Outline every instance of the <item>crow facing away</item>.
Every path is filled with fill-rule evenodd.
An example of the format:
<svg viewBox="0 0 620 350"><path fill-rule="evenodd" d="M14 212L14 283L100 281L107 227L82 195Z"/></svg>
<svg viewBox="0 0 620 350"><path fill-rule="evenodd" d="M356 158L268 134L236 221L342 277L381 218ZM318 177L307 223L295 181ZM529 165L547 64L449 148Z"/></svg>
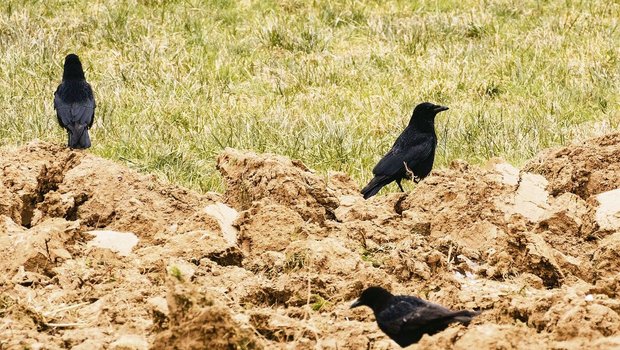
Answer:
<svg viewBox="0 0 620 350"><path fill-rule="evenodd" d="M437 139L434 127L435 116L440 112L448 110L448 107L432 104L427 101L416 106L411 117L409 124L397 139L391 148L373 169L374 178L361 191L365 199L372 197L383 187L394 181L398 184L399 188L404 192L400 181L405 178L412 178L416 184L429 174L433 165Z"/></svg>
<svg viewBox="0 0 620 350"><path fill-rule="evenodd" d="M68 147L78 149L90 148L91 144L88 129L91 128L94 120L94 110L96 106L92 89L88 82L86 81L82 65L77 55L71 53L65 57L63 78L54 95L54 106L59 124L68 131Z"/></svg>
<svg viewBox="0 0 620 350"><path fill-rule="evenodd" d="M417 343L424 334L432 335L440 332L447 328L451 323L459 322L467 325L479 312L465 310L459 311L452 311L442 306L434 304L413 296L393 295L388 291L378 286L373 286L364 290L361 295L350 307L353 308L364 305L372 309L379 328L388 336L402 347Z"/></svg>

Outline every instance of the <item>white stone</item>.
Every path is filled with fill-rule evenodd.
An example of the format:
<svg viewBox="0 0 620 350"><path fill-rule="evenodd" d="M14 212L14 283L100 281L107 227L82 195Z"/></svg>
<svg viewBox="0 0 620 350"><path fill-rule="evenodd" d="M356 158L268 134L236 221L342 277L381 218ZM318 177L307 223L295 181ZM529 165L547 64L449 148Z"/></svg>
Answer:
<svg viewBox="0 0 620 350"><path fill-rule="evenodd" d="M499 173L502 177L502 182L507 185L514 186L518 185L519 179L519 169L508 163L503 162L494 165L494 170Z"/></svg>
<svg viewBox="0 0 620 350"><path fill-rule="evenodd" d="M131 252L133 248L139 241L138 237L134 234L130 232L122 232L102 230L95 231L89 231L85 233L95 236L95 238L88 242L88 246L102 248L111 250L122 256L128 256Z"/></svg>
<svg viewBox="0 0 620 350"><path fill-rule="evenodd" d="M158 296L147 299L147 303L152 309L161 313L167 316L169 314L169 310L167 301L164 297L160 296Z"/></svg>
<svg viewBox="0 0 620 350"><path fill-rule="evenodd" d="M209 215L215 218L218 222L222 231L223 237L229 245L234 245L237 243L237 239L238 231L233 225L234 222L239 216L238 212L234 209L225 204L221 203L216 203L208 206L204 208L204 212Z"/></svg>
<svg viewBox="0 0 620 350"><path fill-rule="evenodd" d="M520 214L532 222L538 222L546 216L550 206L548 201L549 195L546 189L548 182L543 176L537 174L527 173L523 173L517 190L513 199L506 205L502 206L507 215Z"/></svg>
<svg viewBox="0 0 620 350"><path fill-rule="evenodd" d="M360 196L348 195L343 195L338 198L340 203L340 206L351 206L361 199Z"/></svg>
<svg viewBox="0 0 620 350"><path fill-rule="evenodd" d="M239 313L238 314L234 314L232 317L237 323L242 324L249 324L250 322L250 316L245 314Z"/></svg>
<svg viewBox="0 0 620 350"><path fill-rule="evenodd" d="M596 211L595 218L599 226L603 230L620 230L620 188L599 194L595 197L600 204Z"/></svg>

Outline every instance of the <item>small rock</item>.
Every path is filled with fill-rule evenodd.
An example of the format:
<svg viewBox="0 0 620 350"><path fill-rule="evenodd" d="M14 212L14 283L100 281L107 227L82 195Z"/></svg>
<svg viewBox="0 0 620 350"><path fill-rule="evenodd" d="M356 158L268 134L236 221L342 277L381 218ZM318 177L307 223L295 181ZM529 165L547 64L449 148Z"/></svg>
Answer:
<svg viewBox="0 0 620 350"><path fill-rule="evenodd" d="M620 230L620 188L613 190L598 194L596 198L600 204L596 211L595 218L599 226L603 230Z"/></svg>
<svg viewBox="0 0 620 350"><path fill-rule="evenodd" d="M360 199L359 196L350 195L347 195L339 197L340 202L340 206L351 206Z"/></svg>
<svg viewBox="0 0 620 350"><path fill-rule="evenodd" d="M136 235L130 232L102 231L89 231L85 233L95 236L95 238L88 242L88 246L112 250L122 256L128 256L131 252L133 248L139 241Z"/></svg>
<svg viewBox="0 0 620 350"><path fill-rule="evenodd" d="M232 315L233 320L240 324L248 324L250 323L250 319L249 315L243 314L244 313L240 313Z"/></svg>
<svg viewBox="0 0 620 350"><path fill-rule="evenodd" d="M512 186L516 186L519 182L519 169L501 159L497 158L493 158L487 163L485 167L498 173L501 177L501 182L507 185Z"/></svg>
<svg viewBox="0 0 620 350"><path fill-rule="evenodd" d="M159 296L151 298L147 299L147 304L149 307L151 312L153 325L154 329L157 330L165 329L170 320L170 314L167 300L164 297Z"/></svg>
<svg viewBox="0 0 620 350"><path fill-rule="evenodd" d="M548 199L549 193L546 191L547 181L543 176L530 173L524 173L522 175L520 183L514 198L511 204L504 208L505 212L509 215L516 214L520 214L532 222L539 222L545 215L549 207Z"/></svg>
<svg viewBox="0 0 620 350"><path fill-rule="evenodd" d="M239 213L234 209L225 204L221 203L215 203L217 204L212 204L204 208L204 212L209 215L215 218L218 222L222 231L223 236L227 243L231 245L236 245L237 241L238 230L232 225L239 216Z"/></svg>
<svg viewBox="0 0 620 350"><path fill-rule="evenodd" d="M168 316L169 312L167 301L164 297L158 296L147 299L147 303L151 308L152 310L160 313L166 316Z"/></svg>

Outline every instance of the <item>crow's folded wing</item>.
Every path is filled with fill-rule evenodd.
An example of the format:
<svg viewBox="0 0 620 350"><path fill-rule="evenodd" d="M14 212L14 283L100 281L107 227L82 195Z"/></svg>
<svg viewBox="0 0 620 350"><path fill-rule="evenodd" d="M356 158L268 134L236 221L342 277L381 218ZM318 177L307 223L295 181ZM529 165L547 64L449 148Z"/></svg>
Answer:
<svg viewBox="0 0 620 350"><path fill-rule="evenodd" d="M61 126L66 128L69 125L76 123L76 122L83 125L93 125L95 102L93 98L90 98L84 101L72 103L68 103L64 101L56 94L54 100L54 106L56 110L58 121Z"/></svg>
<svg viewBox="0 0 620 350"><path fill-rule="evenodd" d="M399 301L391 304L377 315L377 320L383 330L389 334L396 334L400 332L404 325L407 316L416 311L417 307L416 305L404 300Z"/></svg>
<svg viewBox="0 0 620 350"><path fill-rule="evenodd" d="M373 174L379 175L392 176L404 170L404 162L406 162L410 168L415 166L418 163L427 159L432 154L434 146L434 141L432 137L424 137L428 135L421 135L413 139L409 146L401 144L395 144L392 148L378 163L373 169Z"/></svg>
<svg viewBox="0 0 620 350"><path fill-rule="evenodd" d="M458 311L452 311L438 305L428 304L418 308L414 311L403 317L403 322L402 329L416 330L422 327L428 327L440 323L444 323L462 312Z"/></svg>

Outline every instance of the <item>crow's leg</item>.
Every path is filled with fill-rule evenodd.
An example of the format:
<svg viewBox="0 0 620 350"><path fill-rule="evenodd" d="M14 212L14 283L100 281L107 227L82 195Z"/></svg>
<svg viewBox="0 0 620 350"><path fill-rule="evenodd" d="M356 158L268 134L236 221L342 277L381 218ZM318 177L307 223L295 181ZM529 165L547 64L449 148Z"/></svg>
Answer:
<svg viewBox="0 0 620 350"><path fill-rule="evenodd" d="M401 179L397 179L399 180L396 180L396 182L399 187L400 188L401 192L405 192L401 184Z"/></svg>
<svg viewBox="0 0 620 350"><path fill-rule="evenodd" d="M408 167L407 163L403 161L403 162L405 169L406 174L408 179L413 179L415 176L412 170Z"/></svg>

